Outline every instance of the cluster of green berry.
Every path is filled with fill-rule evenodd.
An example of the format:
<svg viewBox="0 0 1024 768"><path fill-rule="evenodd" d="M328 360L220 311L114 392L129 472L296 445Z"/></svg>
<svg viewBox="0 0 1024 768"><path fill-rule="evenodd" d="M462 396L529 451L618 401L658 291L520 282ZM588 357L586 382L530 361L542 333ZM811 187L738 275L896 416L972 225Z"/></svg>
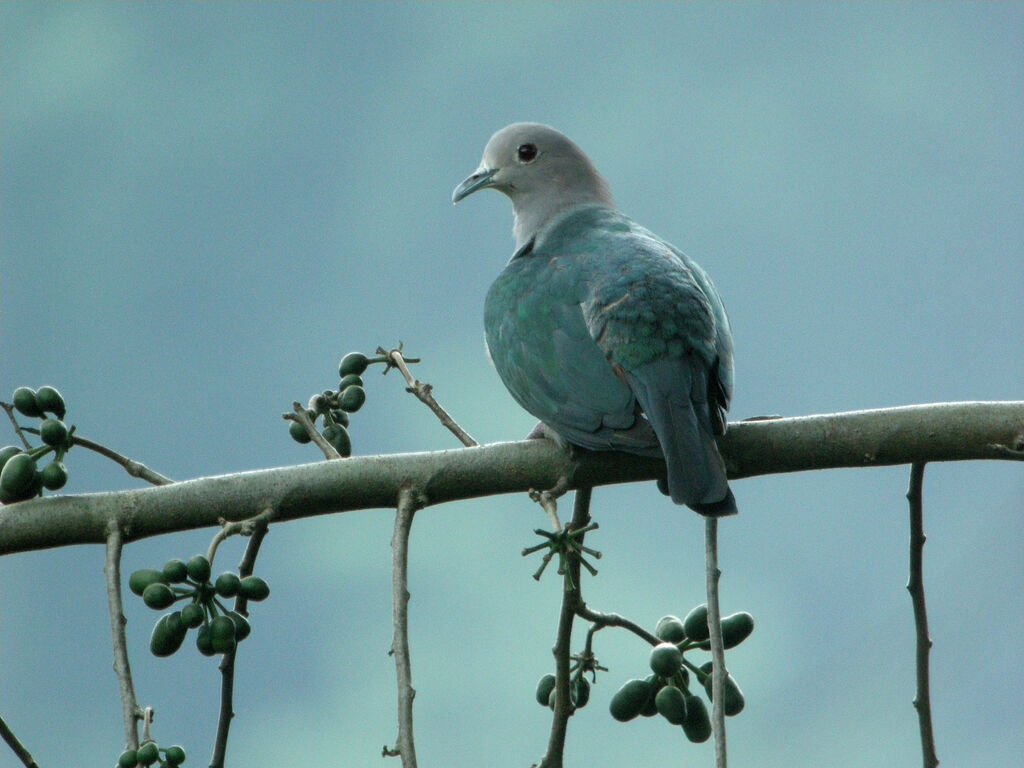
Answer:
<svg viewBox="0 0 1024 768"><path fill-rule="evenodd" d="M196 644L200 652L208 656L231 651L250 634L251 628L246 618L236 611L228 610L218 598L240 597L253 601L262 601L270 595L269 587L263 579L253 576L242 578L231 572L223 573L211 584L211 563L204 555L196 555L186 563L179 559L171 559L162 570L143 569L133 572L128 581L132 592L141 596L146 605L155 610L163 610L179 600L191 599L183 609L163 615L156 623L151 637L150 648L155 656L169 656L180 648L189 629L198 628Z"/></svg>
<svg viewBox="0 0 1024 768"><path fill-rule="evenodd" d="M589 682L584 675L581 667L571 675L569 687L570 701L573 711L585 706L589 700L591 687ZM555 705L555 695L556 679L554 674L545 674L538 682L535 695L538 703L553 709Z"/></svg>
<svg viewBox="0 0 1024 768"><path fill-rule="evenodd" d="M156 764L162 768L173 768L183 763L186 757L184 749L179 746L172 746L162 750L155 741L150 740L141 745L138 750L132 749L125 750L119 757L117 763L117 768L135 768L139 766L150 766ZM160 758L160 752L163 752L163 759Z"/></svg>
<svg viewBox="0 0 1024 768"><path fill-rule="evenodd" d="M26 417L43 419L38 431L43 445L25 450L13 445L0 448L0 502L11 503L24 500L39 495L43 489L58 490L67 483L68 474L63 462L64 455L72 445L71 437L74 427L69 430L63 422L66 412L65 400L56 389L50 386L44 386L36 390L26 387L19 387L13 392L12 401L15 409ZM37 461L50 452L56 453L54 459L40 472ZM52 414L54 418L46 417L47 413Z"/></svg>
<svg viewBox="0 0 1024 768"><path fill-rule="evenodd" d="M351 442L347 429L349 425L349 414L358 411L367 399L361 376L371 361L365 354L352 352L345 355L339 365L340 382L336 391L327 390L310 398L307 414L314 424L318 418L323 417L324 423L321 434L338 452L342 457L350 457L352 449ZM311 439L304 426L298 422L292 421L289 427L289 433L296 442L303 444L309 443Z"/></svg>
<svg viewBox="0 0 1024 768"><path fill-rule="evenodd" d="M625 722L639 715L648 716L660 714L673 725L680 725L689 740L696 743L705 742L710 736L712 730L707 708L702 698L689 692L690 672L694 674L710 699L712 695L712 661L697 667L683 656L690 649L708 649L710 644L706 604L695 607L683 621L674 616L665 616L657 624L655 634L661 642L650 651L649 663L653 674L646 678L629 680L615 693L610 702L610 712L615 719ZM753 632L754 620L750 613L740 612L721 619L723 646L728 649L737 646ZM742 692L730 674L726 676L724 691L724 713L728 716L736 715L743 709L745 702Z"/></svg>

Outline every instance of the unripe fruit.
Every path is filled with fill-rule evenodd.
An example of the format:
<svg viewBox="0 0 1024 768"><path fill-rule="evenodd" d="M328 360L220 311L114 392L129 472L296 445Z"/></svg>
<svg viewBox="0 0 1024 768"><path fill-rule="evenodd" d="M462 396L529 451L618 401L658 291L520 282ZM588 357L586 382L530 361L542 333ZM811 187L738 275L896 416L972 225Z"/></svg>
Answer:
<svg viewBox="0 0 1024 768"><path fill-rule="evenodd" d="M691 610L683 621L684 630L688 638L697 642L705 640L709 638L708 618L708 613L706 604L702 604Z"/></svg>
<svg viewBox="0 0 1024 768"><path fill-rule="evenodd" d="M237 574L230 572L225 572L218 576L214 586L218 595L226 598L233 597L238 594L240 583L240 579Z"/></svg>
<svg viewBox="0 0 1024 768"><path fill-rule="evenodd" d="M358 375L354 374L350 374L343 377L339 383L338 390L340 392L350 386L363 386L363 379Z"/></svg>
<svg viewBox="0 0 1024 768"><path fill-rule="evenodd" d="M139 764L147 766L157 761L159 754L157 742L149 741L142 745L137 752L137 757Z"/></svg>
<svg viewBox="0 0 1024 768"><path fill-rule="evenodd" d="M175 745L165 749L165 759L168 765L179 765L185 761L186 755L184 749L179 746Z"/></svg>
<svg viewBox="0 0 1024 768"><path fill-rule="evenodd" d="M152 653L159 657L170 656L180 648L186 635L188 627L183 623L180 611L164 615L156 624L151 637L150 648Z"/></svg>
<svg viewBox="0 0 1024 768"><path fill-rule="evenodd" d="M610 712L615 719L624 722L635 718L647 702L651 690L650 686L646 680L634 679L626 682L613 696L609 705Z"/></svg>
<svg viewBox="0 0 1024 768"><path fill-rule="evenodd" d="M249 600L256 601L260 601L266 599L270 593L269 585L262 579L255 576L249 576L242 579L239 586L239 595Z"/></svg>
<svg viewBox="0 0 1024 768"><path fill-rule="evenodd" d="M338 424L329 424L324 428L322 433L324 437L338 452L344 458L350 457L352 448L351 440L347 431L344 427Z"/></svg>
<svg viewBox="0 0 1024 768"><path fill-rule="evenodd" d="M68 437L68 431L66 425L61 421L57 419L47 418L40 424L40 439L47 445L54 447L60 447L65 445Z"/></svg>
<svg viewBox="0 0 1024 768"><path fill-rule="evenodd" d="M751 614L744 612L738 612L722 619L721 626L724 649L735 647L748 637L754 629L754 620Z"/></svg>
<svg viewBox="0 0 1024 768"><path fill-rule="evenodd" d="M368 358L364 354L356 352L352 352L345 355L342 359L339 365L339 376L344 377L351 374L360 375L365 371L368 365Z"/></svg>
<svg viewBox="0 0 1024 768"><path fill-rule="evenodd" d="M198 627L203 623L204 617L204 613L203 609L199 603L193 602L183 608L181 612L182 622L189 628L194 628Z"/></svg>
<svg viewBox="0 0 1024 768"><path fill-rule="evenodd" d="M686 697L686 718L682 724L684 732L690 741L696 743L703 743L710 738L712 731L711 723L706 706L701 698L692 695Z"/></svg>
<svg viewBox="0 0 1024 768"><path fill-rule="evenodd" d="M680 643L686 639L686 633L682 621L676 616L668 615L661 618L657 624L655 634L660 640L673 643Z"/></svg>
<svg viewBox="0 0 1024 768"><path fill-rule="evenodd" d="M36 462L31 456L25 453L20 453L9 458L0 471L0 486L14 497L25 498L35 482L37 470Z"/></svg>
<svg viewBox="0 0 1024 768"><path fill-rule="evenodd" d="M186 581L188 574L186 563L180 559L172 559L166 563L162 571L163 575L168 582L173 583L180 583Z"/></svg>
<svg viewBox="0 0 1024 768"><path fill-rule="evenodd" d="M7 462L12 457L22 453L22 449L17 446L6 446L0 449L0 471Z"/></svg>
<svg viewBox="0 0 1024 768"><path fill-rule="evenodd" d="M364 403L366 398L365 391L361 386L349 386L339 395L339 407L344 411L351 413L358 411Z"/></svg>
<svg viewBox="0 0 1024 768"><path fill-rule="evenodd" d="M55 460L49 463L40 473L43 486L47 489L53 491L61 489L67 483L68 477L67 469L63 463Z"/></svg>
<svg viewBox="0 0 1024 768"><path fill-rule="evenodd" d="M740 713L745 705L745 699L743 694L738 685L731 674L727 674L724 683L724 701L723 708L726 716L733 716ZM708 674L704 682L704 687L710 700L713 700L712 692L713 688L712 676L709 669Z"/></svg>
<svg viewBox="0 0 1024 768"><path fill-rule="evenodd" d="M662 678L670 678L681 668L682 655L678 647L672 643L665 642L654 647L650 653L649 662L651 669Z"/></svg>
<svg viewBox="0 0 1024 768"><path fill-rule="evenodd" d="M297 421L291 421L289 425L289 433L293 440L300 444L306 444L311 441L311 437L305 427Z"/></svg>
<svg viewBox="0 0 1024 768"><path fill-rule="evenodd" d="M170 606L175 601L175 596L170 587L165 584L159 582L155 582L146 587L143 592L142 597L147 606L156 610L161 610Z"/></svg>
<svg viewBox="0 0 1024 768"><path fill-rule="evenodd" d="M151 584L156 583L166 583L167 580L162 571L154 569L141 569L135 571L130 575L129 582L129 588L135 594L141 596L146 588Z"/></svg>
<svg viewBox="0 0 1024 768"><path fill-rule="evenodd" d="M43 413L38 403L35 392L31 388L25 387L19 387L13 392L12 399L13 405L19 412L28 417L42 417Z"/></svg>
<svg viewBox="0 0 1024 768"><path fill-rule="evenodd" d="M251 627L247 619L239 613L235 611L231 611L226 615L231 619L235 626L235 632L234 634L236 642L240 642L250 635L251 631Z"/></svg>
<svg viewBox="0 0 1024 768"><path fill-rule="evenodd" d="M657 694L655 700L657 710L666 720L675 725L682 725L686 719L687 709L685 696L681 690L671 685L666 685Z"/></svg>
<svg viewBox="0 0 1024 768"><path fill-rule="evenodd" d="M118 757L118 768L136 768L138 763L137 756L137 750L133 749L127 749Z"/></svg>
<svg viewBox="0 0 1024 768"><path fill-rule="evenodd" d="M199 627L196 639L196 644L197 648L203 655L210 656L216 654L212 646L210 632L210 624L206 623Z"/></svg>
<svg viewBox="0 0 1024 768"><path fill-rule="evenodd" d="M209 561L204 555L196 555L189 560L187 564L187 571L189 576L195 581L201 584L205 584L209 580L211 573L211 566Z"/></svg>
<svg viewBox="0 0 1024 768"><path fill-rule="evenodd" d="M541 706L548 706L549 698L556 685L556 679L554 674L545 674L538 682L535 693L536 699Z"/></svg>
<svg viewBox="0 0 1024 768"><path fill-rule="evenodd" d="M65 402L58 390L50 386L43 386L38 389L35 394L37 404L42 411L52 413L59 419L64 419L66 412L66 407Z"/></svg>
<svg viewBox="0 0 1024 768"><path fill-rule="evenodd" d="M588 680L582 676L573 679L570 683L570 696L572 704L577 708L582 708L588 703L590 695L590 684Z"/></svg>
<svg viewBox="0 0 1024 768"><path fill-rule="evenodd" d="M236 644L235 633L235 623L227 616L222 615L213 619L210 624L210 644L214 653L223 653L228 652L234 649Z"/></svg>

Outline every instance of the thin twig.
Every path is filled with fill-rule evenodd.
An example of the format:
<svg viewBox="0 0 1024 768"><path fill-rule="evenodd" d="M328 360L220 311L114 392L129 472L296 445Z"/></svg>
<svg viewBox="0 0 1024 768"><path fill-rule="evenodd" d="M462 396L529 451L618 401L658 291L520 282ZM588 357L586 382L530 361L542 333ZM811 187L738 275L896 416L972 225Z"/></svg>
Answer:
<svg viewBox="0 0 1024 768"><path fill-rule="evenodd" d="M39 768L31 754L23 745L6 723L0 716L0 736L11 748L14 753L22 762L26 768Z"/></svg>
<svg viewBox="0 0 1024 768"><path fill-rule="evenodd" d="M413 730L413 702L416 692L412 686L411 663L408 635L408 604L410 597L408 586L408 546L411 527L416 510L422 506L422 502L414 488L404 487L399 494L392 544L393 614L393 640L391 652L395 659L398 694L398 732L394 748L383 747L382 756L400 756L403 768L417 768Z"/></svg>
<svg viewBox="0 0 1024 768"><path fill-rule="evenodd" d="M567 557L567 565L564 577L563 594L555 645L552 650L555 658L556 670L555 703L551 730L546 754L540 764L540 768L562 768L568 721L573 711L570 693L571 641L572 629L577 610L582 601L580 582L580 561L578 552ZM587 526L590 520L589 512L592 489L588 487L580 487L575 493L572 522L569 527L576 532ZM578 539L581 546L583 536Z"/></svg>
<svg viewBox="0 0 1024 768"><path fill-rule="evenodd" d="M118 522L112 518L108 524L105 568L106 584L114 657L113 668L118 680L120 695L126 748L137 748L139 744L137 724L139 717L139 709L133 685L125 633L126 619L124 615L121 593L120 563L122 547L122 535Z"/></svg>
<svg viewBox="0 0 1024 768"><path fill-rule="evenodd" d="M334 446L330 444L316 428L307 413L306 408L300 403L294 400L293 405L293 413L281 415L284 419L298 422L305 428L308 435L311 439L321 450L324 454L326 459L330 460L343 458Z"/></svg>
<svg viewBox="0 0 1024 768"><path fill-rule="evenodd" d="M717 559L717 518L707 517L705 521L706 584L710 641L713 665L712 682L712 726L715 739L715 750L716 768L727 768L727 757L724 706L724 685L727 674L722 636L718 586L720 574Z"/></svg>
<svg viewBox="0 0 1024 768"><path fill-rule="evenodd" d="M29 449L32 447L18 423L14 411L14 405L0 400L0 407L2 407L6 413L15 431L25 448Z"/></svg>
<svg viewBox="0 0 1024 768"><path fill-rule="evenodd" d="M394 349L387 353L391 365L399 370L407 384L407 391L414 395L434 413L445 427L451 431L464 446L473 447L480 444L466 432L436 400L432 394L432 384L420 382L412 375L400 350ZM378 349L379 353L384 353L384 349Z"/></svg>
<svg viewBox="0 0 1024 768"><path fill-rule="evenodd" d="M913 705L917 709L922 748L923 768L935 768L939 763L935 749L930 704L929 655L932 644L929 635L923 578L923 549L926 539L923 529L923 508L922 495L925 462L915 462L912 466L908 490L906 496L909 502L910 528L909 576L907 585L912 601L916 632L916 667L917 689Z"/></svg>
<svg viewBox="0 0 1024 768"><path fill-rule="evenodd" d="M210 768L222 768L226 758L226 750L231 722L234 716L233 707L233 687L235 663L237 648L237 643L235 648L225 653L219 666L221 673L221 698L217 732L213 753L210 764ZM224 539L225 530L251 536L239 566L239 576L243 578L252 574L254 564L263 540L269 529L269 523L273 515L272 507L250 519L225 525L215 538L215 542ZM244 616L247 616L247 599L240 596L235 599L234 610ZM209 558L211 562L216 546L212 543Z"/></svg>
<svg viewBox="0 0 1024 768"><path fill-rule="evenodd" d="M653 646L663 642L654 635L635 623L618 614L598 612L589 608L581 598L576 607L576 615L585 620L591 622L596 630L608 627L618 627L628 630Z"/></svg>

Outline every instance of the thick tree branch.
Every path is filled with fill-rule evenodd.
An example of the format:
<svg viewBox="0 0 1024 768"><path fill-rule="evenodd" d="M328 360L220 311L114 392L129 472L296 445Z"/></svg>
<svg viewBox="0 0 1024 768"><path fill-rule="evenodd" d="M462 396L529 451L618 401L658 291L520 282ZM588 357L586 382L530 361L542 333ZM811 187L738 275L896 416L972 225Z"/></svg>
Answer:
<svg viewBox="0 0 1024 768"><path fill-rule="evenodd" d="M110 519L116 519L126 542L154 535L216 525L221 517L233 521L249 516L253 508L274 508L276 521L357 509L395 507L402 486L412 485L422 490L426 504L555 486L561 477L571 477L574 488L655 479L664 471L661 461L616 453L565 452L545 439L435 452L362 457L195 479L160 487L85 495L45 497L0 507L0 554L75 544L105 542ZM1024 458L1024 402L979 402L924 405L732 424L720 443L732 479L765 474L842 467L862 467L934 461Z"/></svg>

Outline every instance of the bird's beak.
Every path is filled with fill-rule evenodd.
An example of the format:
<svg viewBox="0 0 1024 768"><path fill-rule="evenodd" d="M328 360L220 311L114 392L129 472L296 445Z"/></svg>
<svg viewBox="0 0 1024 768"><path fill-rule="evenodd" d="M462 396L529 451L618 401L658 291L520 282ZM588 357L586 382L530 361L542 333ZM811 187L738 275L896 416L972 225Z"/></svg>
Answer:
<svg viewBox="0 0 1024 768"><path fill-rule="evenodd" d="M454 190L452 196L452 200L453 204L457 203L464 198L476 191L493 185L492 180L498 169L487 168L482 166L457 186Z"/></svg>

